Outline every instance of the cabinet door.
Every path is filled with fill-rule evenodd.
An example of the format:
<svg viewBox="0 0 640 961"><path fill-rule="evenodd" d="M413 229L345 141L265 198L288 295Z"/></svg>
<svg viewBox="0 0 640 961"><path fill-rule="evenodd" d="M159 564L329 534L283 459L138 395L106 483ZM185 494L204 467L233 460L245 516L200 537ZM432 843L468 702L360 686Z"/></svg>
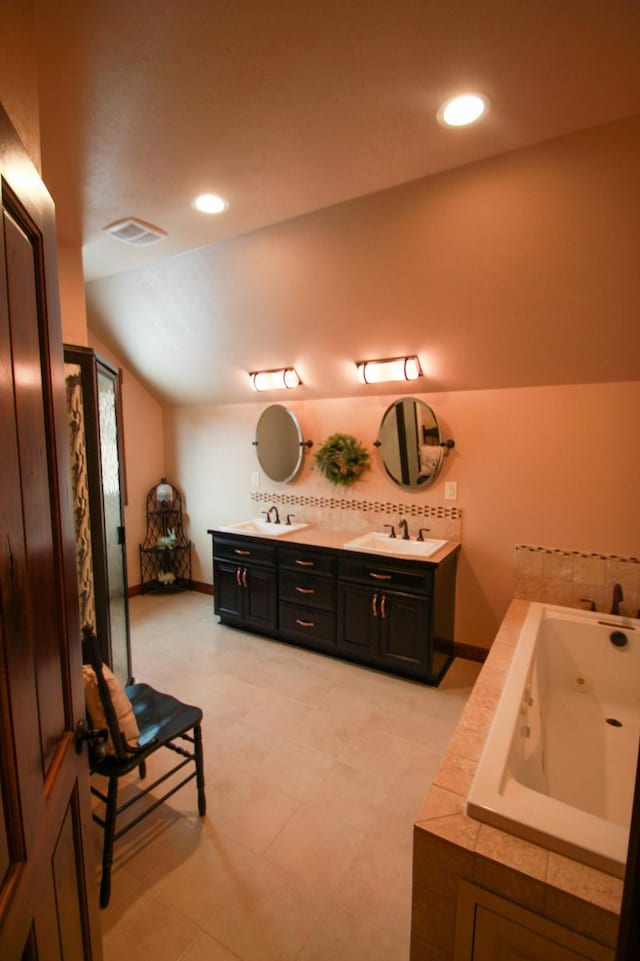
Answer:
<svg viewBox="0 0 640 961"><path fill-rule="evenodd" d="M380 637L380 661L382 665L398 671L424 677L430 672L430 652L429 631L430 599L412 595L399 593L383 593L380 598L379 609Z"/></svg>
<svg viewBox="0 0 640 961"><path fill-rule="evenodd" d="M570 928L537 914L513 902L461 879L459 883L453 961L614 961L615 950L588 938Z"/></svg>
<svg viewBox="0 0 640 961"><path fill-rule="evenodd" d="M596 954L584 953L580 950L558 942L554 936L554 928L544 934L534 931L496 913L479 906L476 912L476 926L473 947L473 961L586 961L599 956L607 950L593 944ZM613 961L613 956L607 952L607 956Z"/></svg>
<svg viewBox="0 0 640 961"><path fill-rule="evenodd" d="M276 625L276 580L275 571L271 568L262 568L250 566L243 566L241 579L244 589L244 619L247 625L256 627L262 630L275 629Z"/></svg>
<svg viewBox="0 0 640 961"><path fill-rule="evenodd" d="M242 568L238 563L216 562L214 574L215 582L214 611L222 618L230 617L239 620L243 615L243 606L244 590L242 586L241 572Z"/></svg>
<svg viewBox="0 0 640 961"><path fill-rule="evenodd" d="M350 584L338 584L338 650L348 656L372 663L378 660L378 644L380 600L382 592Z"/></svg>

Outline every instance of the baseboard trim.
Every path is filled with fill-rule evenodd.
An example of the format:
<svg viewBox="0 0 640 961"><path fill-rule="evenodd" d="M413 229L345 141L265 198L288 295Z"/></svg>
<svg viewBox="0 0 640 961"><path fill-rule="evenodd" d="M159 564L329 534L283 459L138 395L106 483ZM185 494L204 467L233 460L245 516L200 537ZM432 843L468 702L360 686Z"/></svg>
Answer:
<svg viewBox="0 0 640 961"><path fill-rule="evenodd" d="M191 583L191 589L195 591L209 595L214 595L214 589L213 585L203 582L193 580ZM127 596L131 598L142 594L141 585L137 584L138 585L130 585L127 590Z"/></svg>
<svg viewBox="0 0 640 961"><path fill-rule="evenodd" d="M454 655L457 657L481 663L485 661L489 651L487 649L472 645L454 642Z"/></svg>
<svg viewBox="0 0 640 961"><path fill-rule="evenodd" d="M215 594L214 585L203 582L192 580L192 590L212 596Z"/></svg>
<svg viewBox="0 0 640 961"><path fill-rule="evenodd" d="M454 656L457 657L481 663L484 662L489 652L487 649L472 645L454 642ZM211 596L215 596L215 590L214 585L204 582L192 580L191 590ZM128 597L133 597L141 594L141 584L128 586Z"/></svg>

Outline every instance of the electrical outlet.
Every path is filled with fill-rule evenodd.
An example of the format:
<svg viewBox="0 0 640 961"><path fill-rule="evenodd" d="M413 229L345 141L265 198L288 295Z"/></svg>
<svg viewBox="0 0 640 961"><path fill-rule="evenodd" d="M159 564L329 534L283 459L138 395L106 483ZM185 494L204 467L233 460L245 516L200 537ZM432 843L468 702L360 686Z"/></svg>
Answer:
<svg viewBox="0 0 640 961"><path fill-rule="evenodd" d="M453 481L448 481L450 482L445 482L444 497L449 500L457 500L457 482Z"/></svg>
<svg viewBox="0 0 640 961"><path fill-rule="evenodd" d="M259 488L259 471L252 471L250 477L250 486L253 488Z"/></svg>

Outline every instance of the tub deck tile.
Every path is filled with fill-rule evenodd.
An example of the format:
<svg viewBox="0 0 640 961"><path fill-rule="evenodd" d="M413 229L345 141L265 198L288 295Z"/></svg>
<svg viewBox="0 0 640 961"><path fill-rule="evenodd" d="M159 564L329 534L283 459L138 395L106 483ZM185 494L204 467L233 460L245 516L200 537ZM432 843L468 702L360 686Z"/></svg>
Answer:
<svg viewBox="0 0 640 961"><path fill-rule="evenodd" d="M485 737L501 692L519 632L528 611L529 601L517 598L511 602L497 635L416 822L414 833L414 906L411 961L452 956L453 940L450 909L445 907L445 901L455 904L458 881L465 879L523 905L604 945L615 946L623 881L468 817L464 812L464 804L474 776L481 747L473 732ZM437 932L430 926L437 921L440 908L443 912ZM434 908L433 895L441 896L438 908Z"/></svg>

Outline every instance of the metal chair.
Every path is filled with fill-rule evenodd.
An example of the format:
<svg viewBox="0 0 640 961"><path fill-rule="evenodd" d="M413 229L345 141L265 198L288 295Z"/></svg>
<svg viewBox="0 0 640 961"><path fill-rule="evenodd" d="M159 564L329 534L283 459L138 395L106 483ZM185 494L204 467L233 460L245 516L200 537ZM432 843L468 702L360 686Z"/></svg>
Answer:
<svg viewBox="0 0 640 961"><path fill-rule="evenodd" d="M186 704L145 684L134 683L123 688L130 702L139 730L138 745L128 743L120 728L108 683L105 678L99 642L91 630L86 627L83 631L83 662L93 668L106 723L106 730L95 730L101 726L88 712L89 723L94 727L87 734L91 774L107 777L108 783L106 795L92 783L91 792L105 804L104 818L94 812L93 819L104 829L100 906L104 908L109 904L114 843L192 779L196 778L198 814L203 817L206 811L201 730L202 712L200 708ZM173 767L127 801L118 805L118 780L138 767L142 780L146 775L146 759L161 748L165 748L180 756ZM117 817L141 802L161 784L191 764L194 769L157 798L121 827L117 827ZM110 739L107 753L107 734Z"/></svg>

